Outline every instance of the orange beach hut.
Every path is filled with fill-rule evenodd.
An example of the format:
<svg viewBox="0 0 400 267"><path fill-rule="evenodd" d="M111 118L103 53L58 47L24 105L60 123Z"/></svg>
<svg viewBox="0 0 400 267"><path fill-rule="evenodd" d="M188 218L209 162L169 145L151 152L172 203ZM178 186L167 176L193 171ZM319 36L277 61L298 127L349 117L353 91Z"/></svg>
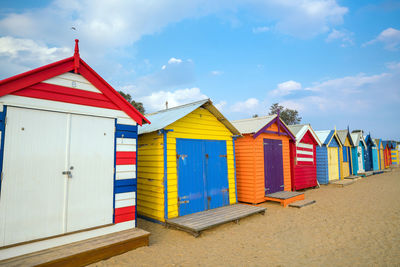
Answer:
<svg viewBox="0 0 400 267"><path fill-rule="evenodd" d="M272 195L284 191L291 191L291 182L290 149L289 142L295 142L295 136L277 114L268 116L232 121L235 128L238 129L242 136L235 140L235 144L237 179L238 201L256 204L266 201ZM278 201L285 206L284 202Z"/></svg>

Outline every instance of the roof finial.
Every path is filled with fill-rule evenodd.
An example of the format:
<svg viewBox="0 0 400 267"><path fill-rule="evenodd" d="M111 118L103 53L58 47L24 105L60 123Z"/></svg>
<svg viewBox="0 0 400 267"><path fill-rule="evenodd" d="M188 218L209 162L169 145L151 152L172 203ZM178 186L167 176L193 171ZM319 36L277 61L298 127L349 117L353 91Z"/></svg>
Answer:
<svg viewBox="0 0 400 267"><path fill-rule="evenodd" d="M74 62L74 72L77 73L78 73L80 55L79 54L79 46L78 44L79 40L77 39L75 39L75 45Z"/></svg>
<svg viewBox="0 0 400 267"><path fill-rule="evenodd" d="M280 116L280 109L278 107L277 114L278 119Z"/></svg>

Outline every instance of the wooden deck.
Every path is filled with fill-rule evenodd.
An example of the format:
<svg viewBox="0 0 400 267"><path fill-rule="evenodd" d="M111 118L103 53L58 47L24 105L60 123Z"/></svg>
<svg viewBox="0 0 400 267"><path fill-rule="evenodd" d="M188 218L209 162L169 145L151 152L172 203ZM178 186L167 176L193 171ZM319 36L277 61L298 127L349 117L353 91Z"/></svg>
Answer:
<svg viewBox="0 0 400 267"><path fill-rule="evenodd" d="M289 204L289 207L300 208L302 208L316 203L316 201L314 200L299 200L301 201L297 201L293 203Z"/></svg>
<svg viewBox="0 0 400 267"><path fill-rule="evenodd" d="M361 179L361 177L357 175L351 175L346 177L343 179L356 180Z"/></svg>
<svg viewBox="0 0 400 267"><path fill-rule="evenodd" d="M235 204L227 206L205 211L187 215L184 216L166 220L166 226L174 228L185 231L197 237L205 230L225 223L234 221L238 222L242 218L258 213L265 214L266 208L254 206L243 204Z"/></svg>
<svg viewBox="0 0 400 267"><path fill-rule="evenodd" d="M83 266L118 255L139 247L149 245L149 232L136 228L106 235L85 240L32 253L5 260L0 261L0 266Z"/></svg>
<svg viewBox="0 0 400 267"><path fill-rule="evenodd" d="M356 181L354 180L345 179L343 180L339 180L332 183L331 184L338 187L342 187L347 186L354 183Z"/></svg>
<svg viewBox="0 0 400 267"><path fill-rule="evenodd" d="M275 193L266 195L265 198L266 201L271 201L278 202L285 207L294 202L305 199L304 193L289 191L281 191Z"/></svg>

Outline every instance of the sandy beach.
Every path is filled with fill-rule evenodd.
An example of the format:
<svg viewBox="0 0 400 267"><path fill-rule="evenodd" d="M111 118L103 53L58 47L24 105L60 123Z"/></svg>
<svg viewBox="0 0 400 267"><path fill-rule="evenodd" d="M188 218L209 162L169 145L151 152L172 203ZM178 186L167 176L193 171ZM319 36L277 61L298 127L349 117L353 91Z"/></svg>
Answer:
<svg viewBox="0 0 400 267"><path fill-rule="evenodd" d="M178 230L167 229L161 225L138 219L138 227L151 232L150 247L143 247L92 265L90 266L400 266L400 169L396 169L392 172L371 176L357 181L353 184L342 188L331 185L305 191L306 199L316 199L316 204L300 209L282 207L278 204L268 202L260 205L268 209L264 216L258 214L241 220L239 224L229 223L204 232L197 238Z"/></svg>

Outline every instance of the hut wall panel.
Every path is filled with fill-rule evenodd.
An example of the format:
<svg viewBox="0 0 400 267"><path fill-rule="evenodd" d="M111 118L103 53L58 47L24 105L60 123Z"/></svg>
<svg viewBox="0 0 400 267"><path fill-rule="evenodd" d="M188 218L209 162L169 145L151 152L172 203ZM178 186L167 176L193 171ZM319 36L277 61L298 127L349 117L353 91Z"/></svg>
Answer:
<svg viewBox="0 0 400 267"><path fill-rule="evenodd" d="M257 203L255 196L255 189L257 186L255 176L256 178L256 169L258 168L260 172L264 173L264 169L256 165L255 158L256 149L255 146L255 141L253 137L249 135L244 135L243 137L239 138L235 141L236 163L237 180L238 200L242 202Z"/></svg>
<svg viewBox="0 0 400 267"><path fill-rule="evenodd" d="M324 146L320 147L317 147L316 150L317 170L317 179L320 184L327 184L329 183L328 174L328 167L327 148Z"/></svg>
<svg viewBox="0 0 400 267"><path fill-rule="evenodd" d="M263 139L269 139L282 140L282 153L283 167L284 189L286 191L291 191L291 169L289 140L288 136L266 133L261 133L255 140L251 134L245 134L244 137L235 140L236 154L237 181L238 185L238 200L243 202L252 203L260 203L265 201L265 187L264 164L264 156ZM266 130L271 131L278 131L277 124L273 124ZM247 175L242 175L245 171ZM247 191L242 191L243 188Z"/></svg>
<svg viewBox="0 0 400 267"><path fill-rule="evenodd" d="M176 138L198 139L213 140L222 140L226 141L227 155L227 168L228 174L229 196L230 205L236 202L235 170L234 165L233 146L232 133L212 114L207 110L203 108L199 108L169 126L166 128L174 131L167 133L167 149L168 183L168 218L173 218L179 216L178 211L178 197L176 151Z"/></svg>
<svg viewBox="0 0 400 267"><path fill-rule="evenodd" d="M163 221L164 219L164 186L163 182L164 176L163 149L163 137L157 133L150 133L148 134L140 135L138 139L138 153L137 194L137 210L139 214L156 220Z"/></svg>
<svg viewBox="0 0 400 267"><path fill-rule="evenodd" d="M122 223L127 221L136 220L137 215L136 212L136 198L137 184L136 173L137 157L136 153L137 133L137 125L125 124L118 124L116 119L115 132L115 144L116 146L115 163L114 198L114 223Z"/></svg>
<svg viewBox="0 0 400 267"><path fill-rule="evenodd" d="M355 174L355 176L358 172L359 167L358 166L358 159L357 152L358 154L357 147L352 147L351 150L352 159L353 165L352 164L353 174Z"/></svg>
<svg viewBox="0 0 400 267"><path fill-rule="evenodd" d="M63 74L56 76L42 82L45 83L52 84L67 87L74 88L82 90L94 92L98 93L102 92L95 87L85 78L82 75L68 72Z"/></svg>
<svg viewBox="0 0 400 267"><path fill-rule="evenodd" d="M381 170L385 169L384 153L384 149L381 147L379 151L380 155L380 168Z"/></svg>
<svg viewBox="0 0 400 267"><path fill-rule="evenodd" d="M304 136L300 142L301 143L309 144L313 146L313 162L309 164L303 164L300 162L293 162L293 172L294 177L292 186L293 190L297 190L312 187L317 186L317 181L316 174L317 176L316 153L316 147L317 143L314 140L309 131ZM296 155L294 150L292 160ZM294 142L293 147L295 148Z"/></svg>
<svg viewBox="0 0 400 267"><path fill-rule="evenodd" d="M399 163L399 154L398 150L393 149L392 151L391 149L391 156L392 164L394 165L398 165Z"/></svg>

